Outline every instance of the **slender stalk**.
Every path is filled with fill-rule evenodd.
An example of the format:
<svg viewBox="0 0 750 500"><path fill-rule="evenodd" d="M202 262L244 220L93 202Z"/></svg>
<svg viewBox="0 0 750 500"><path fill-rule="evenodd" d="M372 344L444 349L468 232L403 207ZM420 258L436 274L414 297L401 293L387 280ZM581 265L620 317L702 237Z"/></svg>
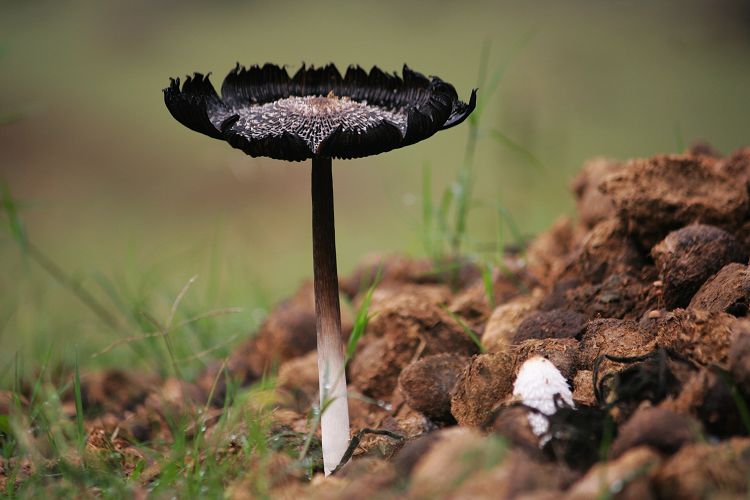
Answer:
<svg viewBox="0 0 750 500"><path fill-rule="evenodd" d="M325 475L329 475L338 465L347 449L349 441L349 420L345 372L344 346L341 333L335 241L333 191L332 176L332 159L312 159L312 222L313 244L314 284L316 315L322 445Z"/></svg>

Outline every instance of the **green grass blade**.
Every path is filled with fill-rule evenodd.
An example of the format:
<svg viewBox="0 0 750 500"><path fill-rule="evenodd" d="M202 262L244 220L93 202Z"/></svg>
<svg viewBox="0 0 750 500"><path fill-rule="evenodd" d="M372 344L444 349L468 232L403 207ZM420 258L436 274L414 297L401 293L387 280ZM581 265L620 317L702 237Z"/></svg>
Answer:
<svg viewBox="0 0 750 500"><path fill-rule="evenodd" d="M493 129L490 134L491 136L497 143L502 145L523 159L530 165L538 170L544 170L544 166L540 160L531 152L526 148L498 130Z"/></svg>
<svg viewBox="0 0 750 500"><path fill-rule="evenodd" d="M165 325L165 330L168 331L172 329L173 321L180 304L189 290L197 279L199 277L196 275L192 276L182 288L175 299L171 307L170 312Z"/></svg>
<svg viewBox="0 0 750 500"><path fill-rule="evenodd" d="M526 244L526 239L508 209L498 202L496 205L496 210L500 218L506 223L513 238L520 251L524 251ZM498 251L502 254L504 248L499 248Z"/></svg>
<svg viewBox="0 0 750 500"><path fill-rule="evenodd" d="M19 213L18 205L12 197L8 183L4 181L0 183L0 192L2 195L2 208L8 218L9 227L11 235L25 253L28 249L28 240L24 225Z"/></svg>
<svg viewBox="0 0 750 500"><path fill-rule="evenodd" d="M448 217L453 201L453 192L450 188L446 188L443 192L439 209L438 210L437 219L439 250L437 254L438 258L443 255L445 242L451 238L451 231L448 222Z"/></svg>
<svg viewBox="0 0 750 500"><path fill-rule="evenodd" d="M19 213L18 207L11 194L7 183L3 182L0 185L0 194L2 194L2 201L1 205L9 220L10 231L14 239L24 253L32 259L41 267L56 281L62 286L71 292L97 315L103 321L113 329L118 329L118 320L75 279L66 273L54 262L30 241Z"/></svg>
<svg viewBox="0 0 750 500"><path fill-rule="evenodd" d="M39 374L36 378L29 401L29 407L33 407L40 393L43 381L48 369L53 350L54 343L50 343L47 354L41 367Z"/></svg>
<svg viewBox="0 0 750 500"><path fill-rule="evenodd" d="M463 320L451 311L444 306L442 308L462 329L477 346L481 354L482 353L486 353L487 351L485 347L484 347L478 334L471 329Z"/></svg>
<svg viewBox="0 0 750 500"><path fill-rule="evenodd" d="M454 185L454 195L456 202L456 210L455 227L452 233L451 250L454 256L459 256L461 245L464 240L466 233L469 208L471 200L471 194L473 186L471 166L470 164L459 170L456 183Z"/></svg>
<svg viewBox="0 0 750 500"><path fill-rule="evenodd" d="M77 442L81 451L85 445L86 436L85 438L84 418L82 400L81 382L80 375L78 350L76 347L75 356L74 390L76 414L76 420Z"/></svg>
<svg viewBox="0 0 750 500"><path fill-rule="evenodd" d="M424 249L427 255L434 258L434 253L432 233L433 227L433 212L431 187L431 170L429 165L425 163L422 169L422 216L423 238L423 243Z"/></svg>
<svg viewBox="0 0 750 500"><path fill-rule="evenodd" d="M487 262L480 266L481 273L487 299L491 309L495 308L494 286L493 281L493 268L491 263Z"/></svg>
<svg viewBox="0 0 750 500"><path fill-rule="evenodd" d="M346 356L345 363L348 363L354 354L358 344L365 332L367 324L371 318L369 314L369 309L374 291L381 279L382 263L376 274L374 281L368 289L358 310L352 331L347 344Z"/></svg>

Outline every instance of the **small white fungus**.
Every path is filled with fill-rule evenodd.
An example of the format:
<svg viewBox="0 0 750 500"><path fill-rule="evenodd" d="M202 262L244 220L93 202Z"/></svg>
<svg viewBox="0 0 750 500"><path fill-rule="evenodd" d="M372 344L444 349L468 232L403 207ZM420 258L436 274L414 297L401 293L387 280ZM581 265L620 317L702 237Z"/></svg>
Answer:
<svg viewBox="0 0 750 500"><path fill-rule="evenodd" d="M516 378L513 389L513 396L525 405L538 410L541 414L529 411L528 420L533 432L540 437L540 447L544 446L550 438L548 434L549 424L546 417L554 414L558 408L555 401L556 397L562 402L571 407L575 406L572 397L572 393L566 380L554 364L545 358L536 356L526 360L521 367Z"/></svg>

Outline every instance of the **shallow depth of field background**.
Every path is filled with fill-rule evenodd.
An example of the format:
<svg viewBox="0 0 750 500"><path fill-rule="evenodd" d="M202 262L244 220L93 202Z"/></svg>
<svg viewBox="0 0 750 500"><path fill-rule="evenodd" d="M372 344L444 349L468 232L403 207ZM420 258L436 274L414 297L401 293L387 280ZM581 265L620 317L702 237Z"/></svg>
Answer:
<svg viewBox="0 0 750 500"><path fill-rule="evenodd" d="M750 141L750 9L737 1L611 2L396 2L199 2L195 1L61 2L31 0L0 2L0 158L0 175L17 199L30 240L116 314L165 318L178 291L192 275L199 275L177 313L183 318L224 307L241 306L240 313L199 321L174 333L187 374L196 374L208 359L220 357L256 328L268 309L312 275L308 165L250 158L222 143L189 131L172 119L163 104L161 91L170 77L211 70L216 87L237 61L247 65L266 61L288 64L292 73L300 62L374 65L399 72L403 63L452 82L464 99L476 83L482 45L490 42L489 69L505 66L503 79L487 108L477 149L475 203L469 221L470 251L496 240L496 201L506 207L526 235L545 230L558 215L573 211L567 184L585 159L600 155L624 158L679 151L695 138L706 138L725 153ZM139 350L123 346L95 358L90 357L119 338L149 330L137 320L114 332L21 252L7 230L8 218L0 213L0 384L6 384L14 372L32 373L49 354L52 364L69 362L77 351L85 369L108 365L161 369L158 344L143 344ZM414 146L375 157L334 163L339 270L346 275L361 257L372 252L401 252L422 256L422 168L430 167L434 200L452 183L464 154L467 126L460 126ZM491 139L493 129L511 139L520 149Z"/></svg>

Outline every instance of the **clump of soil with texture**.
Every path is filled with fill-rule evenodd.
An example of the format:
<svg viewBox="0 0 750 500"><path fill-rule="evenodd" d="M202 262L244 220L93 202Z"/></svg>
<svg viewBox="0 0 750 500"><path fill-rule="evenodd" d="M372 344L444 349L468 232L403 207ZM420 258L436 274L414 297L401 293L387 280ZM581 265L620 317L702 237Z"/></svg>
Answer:
<svg viewBox="0 0 750 500"><path fill-rule="evenodd" d="M301 450L305 441L289 439L268 479L272 495L284 498L602 498L732 498L750 494L750 339L748 258L750 254L750 148L721 158L709 148L699 147L680 155L665 155L622 162L598 158L586 164L572 183L578 216L563 216L521 252L508 253L505 265L493 275L494 304L490 304L481 273L471 261L450 262L446 271L437 271L431 261L396 256L369 258L341 283L343 292L357 307L377 277L369 310L371 318L348 366L352 430L388 431L362 435L349 463L328 479L317 473L311 482L292 465L288 453ZM188 405L203 405L218 420L229 383L249 386L271 371L278 374L272 401L272 431L284 436L303 436L310 431L310 410L318 399L314 306L311 286L305 283L296 294L272 311L257 334L237 349L225 365L230 377L219 376L222 366L211 367L194 384L121 372L99 374L84 381L84 405L99 416L86 422L90 448L118 447L126 470L137 457L127 450L138 440L170 439L165 419ZM538 355L547 358L569 382L575 407L559 402L545 437L534 434L528 418L535 410L512 398L514 382L522 363ZM348 336L354 321L345 315L342 328ZM152 481L160 472L146 470L142 476ZM482 345L466 334L470 327Z"/></svg>

